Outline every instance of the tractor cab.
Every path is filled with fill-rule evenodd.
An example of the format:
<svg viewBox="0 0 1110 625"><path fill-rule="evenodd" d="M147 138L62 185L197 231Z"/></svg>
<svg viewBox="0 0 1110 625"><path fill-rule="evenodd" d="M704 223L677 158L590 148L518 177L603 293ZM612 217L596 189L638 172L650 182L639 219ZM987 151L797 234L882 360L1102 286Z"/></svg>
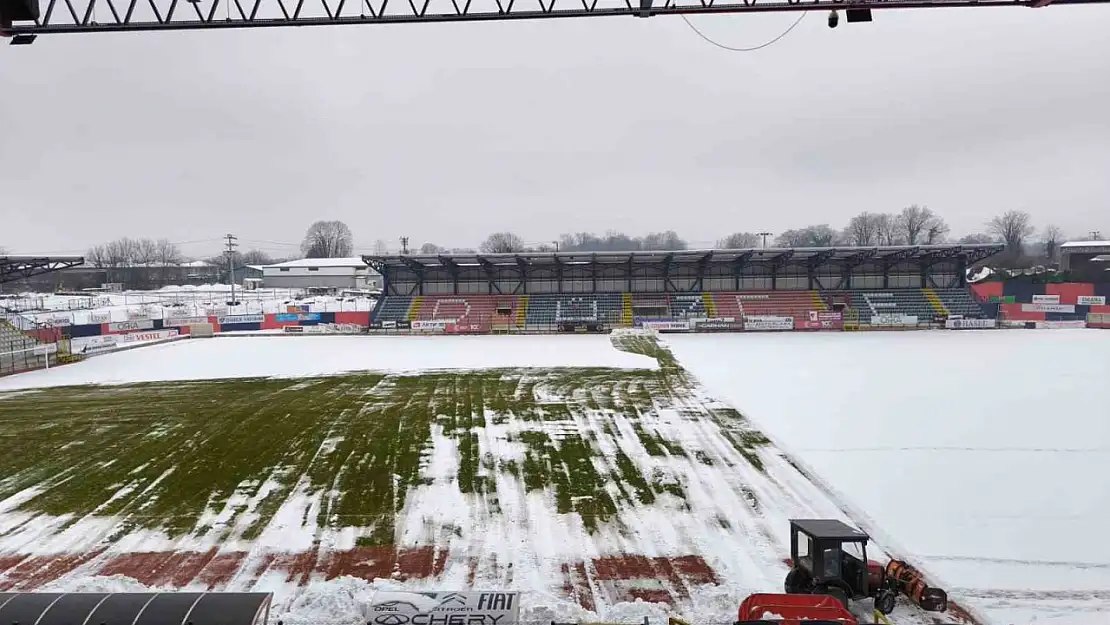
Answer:
<svg viewBox="0 0 1110 625"><path fill-rule="evenodd" d="M879 564L868 562L866 549L869 538L865 533L838 520L822 519L797 519L790 522L792 568L784 584L786 593L821 594L832 596L845 605L851 600L863 599L874 595L883 581L883 571Z"/></svg>

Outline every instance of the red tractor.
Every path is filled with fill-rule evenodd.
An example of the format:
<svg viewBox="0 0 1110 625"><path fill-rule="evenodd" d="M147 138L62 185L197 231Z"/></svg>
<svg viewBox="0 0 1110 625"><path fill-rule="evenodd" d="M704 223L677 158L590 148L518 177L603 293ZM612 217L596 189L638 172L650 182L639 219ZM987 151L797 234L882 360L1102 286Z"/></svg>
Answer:
<svg viewBox="0 0 1110 625"><path fill-rule="evenodd" d="M903 594L924 610L942 612L947 609L947 596L944 590L928 586L921 573L904 562L892 560L885 566L867 559L866 548L869 537L864 533L837 520L818 519L790 520L791 532L791 569L785 578L784 589L787 594L824 595L835 599L847 609L849 602L872 598L877 611L887 615L893 611L897 594Z"/></svg>

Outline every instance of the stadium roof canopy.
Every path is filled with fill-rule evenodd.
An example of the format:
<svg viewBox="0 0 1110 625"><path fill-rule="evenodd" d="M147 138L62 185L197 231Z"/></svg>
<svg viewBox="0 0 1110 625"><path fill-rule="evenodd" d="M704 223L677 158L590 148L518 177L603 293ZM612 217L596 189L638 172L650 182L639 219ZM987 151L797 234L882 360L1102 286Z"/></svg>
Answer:
<svg viewBox="0 0 1110 625"><path fill-rule="evenodd" d="M33 276L78 266L84 264L84 258L80 256L0 256L0 283L33 277Z"/></svg>
<svg viewBox="0 0 1110 625"><path fill-rule="evenodd" d="M423 268L454 268L470 266L527 266L590 264L727 264L739 261L750 263L812 260L820 262L896 259L904 260L964 257L968 263L973 263L1003 251L1004 246L1000 244L976 244L972 245L931 245L907 246L780 248L611 252L546 252L392 255L388 256L366 255L362 257L365 262L379 271L394 268L418 269Z"/></svg>
<svg viewBox="0 0 1110 625"><path fill-rule="evenodd" d="M145 592L141 593L52 593L48 592L10 593L0 592L0 623L12 623L50 625L144 623L148 625L195 623L199 625L265 625L272 599L272 593Z"/></svg>

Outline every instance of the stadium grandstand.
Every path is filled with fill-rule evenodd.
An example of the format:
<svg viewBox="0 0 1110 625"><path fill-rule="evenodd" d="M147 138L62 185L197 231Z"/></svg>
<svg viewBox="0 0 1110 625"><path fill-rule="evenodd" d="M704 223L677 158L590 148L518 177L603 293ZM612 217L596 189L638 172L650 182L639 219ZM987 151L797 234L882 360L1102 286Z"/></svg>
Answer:
<svg viewBox="0 0 1110 625"><path fill-rule="evenodd" d="M64 362L69 358L69 343L64 328L48 327L23 315L18 310L6 308L4 299L0 299L0 375L29 370ZM0 256L0 285L84 264L84 258L77 256Z"/></svg>
<svg viewBox="0 0 1110 625"><path fill-rule="evenodd" d="M665 330L698 329L809 329L932 324L950 317L979 318L984 310L967 285L966 268L1004 250L1002 245L935 245L921 246L691 250L656 252L566 252L428 255L364 256L364 261L383 276L383 292L371 320L372 329L406 329L454 333L572 331L603 331L617 327L647 326Z"/></svg>

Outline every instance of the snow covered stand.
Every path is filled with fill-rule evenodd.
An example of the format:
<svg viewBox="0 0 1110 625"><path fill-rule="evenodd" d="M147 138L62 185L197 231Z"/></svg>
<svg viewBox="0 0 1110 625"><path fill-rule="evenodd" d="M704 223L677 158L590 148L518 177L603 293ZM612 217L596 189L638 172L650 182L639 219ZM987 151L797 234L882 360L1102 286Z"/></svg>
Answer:
<svg viewBox="0 0 1110 625"><path fill-rule="evenodd" d="M189 592L147 593L65 593L30 592L26 593L0 593L0 624L71 625L85 623L102 625L266 625L273 593L234 593L230 592L202 593Z"/></svg>

